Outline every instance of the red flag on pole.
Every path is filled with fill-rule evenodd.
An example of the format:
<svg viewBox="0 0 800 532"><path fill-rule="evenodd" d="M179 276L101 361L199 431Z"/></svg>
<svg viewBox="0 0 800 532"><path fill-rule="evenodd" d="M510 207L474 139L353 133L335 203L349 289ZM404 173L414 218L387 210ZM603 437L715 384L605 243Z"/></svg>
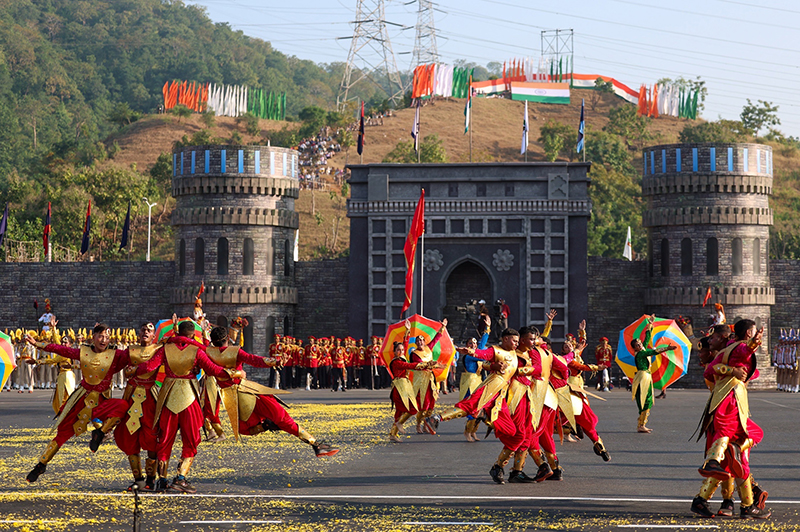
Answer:
<svg viewBox="0 0 800 532"><path fill-rule="evenodd" d="M405 298L401 312L401 319L403 314L410 306L412 301L414 272L417 244L419 239L424 232L424 204L425 190L422 189L419 201L414 213L411 225L404 247L404 252L407 269L405 285Z"/></svg>
<svg viewBox="0 0 800 532"><path fill-rule="evenodd" d="M359 130L357 144L357 153L362 156L363 150L365 137L364 118L364 101L361 102L360 117Z"/></svg>
<svg viewBox="0 0 800 532"><path fill-rule="evenodd" d="M710 286L707 290L706 294L703 301L702 307L705 307L708 302L711 298L712 296L712 292Z"/></svg>
<svg viewBox="0 0 800 532"><path fill-rule="evenodd" d="M43 236L43 241L45 256L47 254L49 247L49 238L51 231L51 204L52 203L48 202L48 207L45 221L44 225Z"/></svg>

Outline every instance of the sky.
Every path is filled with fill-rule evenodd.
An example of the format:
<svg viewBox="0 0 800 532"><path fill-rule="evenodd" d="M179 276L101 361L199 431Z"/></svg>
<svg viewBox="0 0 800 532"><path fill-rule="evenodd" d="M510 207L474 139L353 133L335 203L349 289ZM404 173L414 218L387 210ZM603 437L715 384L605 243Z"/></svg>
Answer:
<svg viewBox="0 0 800 532"><path fill-rule="evenodd" d="M438 53L443 63L465 60L483 65L523 57L540 57L542 30L573 30L574 72L582 74L597 74L613 77L637 90L642 83L649 85L665 77L705 80L708 93L702 117L708 120L737 119L748 98L778 104L779 131L800 138L800 104L794 98L800 88L800 3L774 0L674 0L665 3L648 0L562 0L558 2L533 2L529 0L441 0L433 3ZM318 63L345 62L349 53L357 0L305 0L298 8L287 2L247 0L190 0L186 3L204 6L213 22L224 22L250 36L269 41L279 51ZM410 69L419 5L412 0L383 0L391 44L399 69ZM365 9L373 9L379 0L362 0Z"/></svg>

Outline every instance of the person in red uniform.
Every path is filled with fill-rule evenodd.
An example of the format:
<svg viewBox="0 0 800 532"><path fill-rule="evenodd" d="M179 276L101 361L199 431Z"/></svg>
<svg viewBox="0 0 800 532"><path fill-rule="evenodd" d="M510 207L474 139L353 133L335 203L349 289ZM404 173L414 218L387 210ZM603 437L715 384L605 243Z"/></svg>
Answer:
<svg viewBox="0 0 800 532"><path fill-rule="evenodd" d="M371 366L367 358L366 352L367 348L363 345L363 339L358 339L356 346L357 363L359 371L359 382L361 388L372 390L374 388L372 380L372 373L370 372Z"/></svg>
<svg viewBox="0 0 800 532"><path fill-rule="evenodd" d="M519 447L526 441L526 434L517 435L518 431L508 407L507 396L511 382L518 370L519 358L516 350L519 343L519 333L513 329L505 329L501 334L501 346L492 346L486 349L478 350L459 348L460 353L489 363L490 376L467 398L457 403L454 408L442 414L435 414L425 419L425 425L431 427L430 431L434 434L440 422L470 416L483 419L493 427L498 438L504 443L504 447L490 471L490 475L496 483L505 483L503 469L516 450L506 446ZM532 364L528 373L532 374Z"/></svg>
<svg viewBox="0 0 800 532"><path fill-rule="evenodd" d="M767 519L772 513L755 505L749 465L749 450L763 439L763 431L749 416L747 382L758 377L755 352L762 343L763 329L757 329L754 320L744 319L737 322L734 326L735 339L706 366L703 378L714 383L711 397L705 408L701 424L701 435L706 434L706 450L705 461L699 469L701 476L724 480L734 478L739 489L741 518Z"/></svg>
<svg viewBox="0 0 800 532"><path fill-rule="evenodd" d="M56 420L57 433L26 478L28 482L35 482L41 474L46 471L46 466L64 443L74 436L79 436L85 432L88 424L97 419L102 420L102 426L93 431L90 443L91 452L96 452L105 435L113 430L127 410L127 403L121 399L107 399L105 393L109 391L113 376L129 364L130 358L127 350L108 349L110 338L110 330L106 324L97 324L93 329L91 346L83 345L78 348L73 348L57 344L38 342L30 335L25 336L26 341L40 350L56 354L66 358L80 361L82 379L79 385L63 405Z"/></svg>
<svg viewBox="0 0 800 532"><path fill-rule="evenodd" d="M305 357L305 363L310 379L307 378L306 390L315 389L319 389L319 379L320 349L314 336L308 336L308 344L306 345L304 353Z"/></svg>
<svg viewBox="0 0 800 532"><path fill-rule="evenodd" d="M613 352L607 337L601 337L598 344L595 349L596 365L602 369L597 374L596 390L601 390L606 392L610 391L611 384L610 379L610 369L613 356Z"/></svg>
<svg viewBox="0 0 800 532"><path fill-rule="evenodd" d="M383 389L389 387L392 379L388 368L383 358L380 354L382 349L382 337L374 337L374 349L375 363L377 367L378 379L378 388Z"/></svg>
<svg viewBox="0 0 800 532"><path fill-rule="evenodd" d="M283 351L282 338L281 334L274 334L273 341L269 349L269 356L280 359ZM270 374L268 382L272 384L276 388L280 388L280 365L270 369Z"/></svg>
<svg viewBox="0 0 800 532"><path fill-rule="evenodd" d="M345 382L346 354L345 349L341 344L341 340L337 338L335 341L335 346L330 349L331 367L331 391L335 392L340 388L343 392L347 392L346 380Z"/></svg>
<svg viewBox="0 0 800 532"><path fill-rule="evenodd" d="M349 336L344 339L345 359L345 370L347 387L351 389L358 387L358 374L359 368L356 367L357 359L357 354L355 346L354 338Z"/></svg>
<svg viewBox="0 0 800 532"><path fill-rule="evenodd" d="M418 411L416 400L412 384L408 377L409 371L429 369L433 368L436 363L432 360L426 363L411 363L407 361L406 356L408 349L410 334L410 322L406 319L405 324L406 331L403 342L394 342L393 347L393 357L389 367L393 377L390 399L394 407L394 422L390 431L389 439L393 442L400 442L399 433L404 432L403 424Z"/></svg>
<svg viewBox="0 0 800 532"><path fill-rule="evenodd" d="M313 448L316 456L331 456L337 453L339 449L317 439L297 424L281 405L274 395L278 390L271 389L237 376L218 378L221 393L231 420L234 435L238 439L239 434L255 435L268 430L281 430L296 437ZM214 327L210 333L211 345L207 349L208 357L218 365L234 373L242 371L243 364L261 368L273 367L280 362L274 358L266 358L250 354L237 346L229 344L228 333L224 327Z"/></svg>
<svg viewBox="0 0 800 532"><path fill-rule="evenodd" d="M163 364L165 368L165 378L159 394L153 424L159 428L157 447L157 480L156 491L175 491L195 494L196 489L189 483L187 477L197 452L203 420L203 414L200 406L196 375L200 368L208 375L219 378L242 378L246 375L240 370L228 370L219 366L209 359L204 350L204 346L190 339L194 332L194 322L184 321L178 325L177 335L167 339L167 343L158 349L151 359L139 365L136 374L143 375L155 371ZM182 445L181 461L177 473L170 485L167 481L168 465L175 439L180 429ZM173 322L178 319L173 315Z"/></svg>
<svg viewBox="0 0 800 532"><path fill-rule="evenodd" d="M156 449L157 433L153 425L156 403L155 396L152 389L155 383L157 371L137 376L135 375L138 364L148 361L155 353L159 346L155 344L155 326L148 322L139 328L139 345L129 346L130 365L126 368L125 373L128 378L122 399L127 402L128 408L126 415L114 431L114 436L117 446L128 458L134 481L128 489L153 490L155 486L156 464ZM140 450L146 450L147 456L143 475L140 455Z"/></svg>

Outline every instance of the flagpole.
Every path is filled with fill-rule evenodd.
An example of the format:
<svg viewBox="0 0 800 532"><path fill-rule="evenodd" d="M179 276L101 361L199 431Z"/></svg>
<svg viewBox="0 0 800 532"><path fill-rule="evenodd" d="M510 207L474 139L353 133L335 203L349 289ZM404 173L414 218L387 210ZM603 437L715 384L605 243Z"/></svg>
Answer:
<svg viewBox="0 0 800 532"><path fill-rule="evenodd" d="M424 236L425 232L424 225L424 220L423 222L423 231L421 236L420 255L420 263L419 261L420 269L420 315L424 316L424 276Z"/></svg>

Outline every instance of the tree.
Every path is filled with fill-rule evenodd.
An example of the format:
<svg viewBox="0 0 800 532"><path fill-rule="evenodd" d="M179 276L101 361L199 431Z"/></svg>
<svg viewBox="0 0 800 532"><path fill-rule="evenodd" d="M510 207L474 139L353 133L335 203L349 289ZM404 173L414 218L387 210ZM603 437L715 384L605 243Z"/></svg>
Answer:
<svg viewBox="0 0 800 532"><path fill-rule="evenodd" d="M349 155L349 149L356 144L352 134L353 133L346 129L340 129L336 137L337 141L345 152L345 164L346 166L348 161Z"/></svg>
<svg viewBox="0 0 800 532"><path fill-rule="evenodd" d="M752 133L757 140L760 129L781 124L780 120L777 115L778 106L762 100L758 100L759 105L754 105L748 97L747 102L740 115L741 121L746 131Z"/></svg>
<svg viewBox="0 0 800 532"><path fill-rule="evenodd" d="M182 104L178 104L170 110L170 113L178 117L178 121L181 122L182 119L187 118L193 114L192 110Z"/></svg>
<svg viewBox="0 0 800 532"><path fill-rule="evenodd" d="M240 126L244 123L244 129L247 134L253 136L257 136L261 134L260 122L259 118L253 114L248 112L236 118L236 123Z"/></svg>
<svg viewBox="0 0 800 532"><path fill-rule="evenodd" d="M545 151L546 160L551 161L557 161L559 154L571 161L577 156L577 129L557 121L549 120L546 124L541 127L538 142L542 143Z"/></svg>
<svg viewBox="0 0 800 532"><path fill-rule="evenodd" d="M593 163L605 165L615 172L631 177L637 174L632 164L632 159L629 151L619 136L613 135L603 131L592 131L587 131L586 152L586 158Z"/></svg>
<svg viewBox="0 0 800 532"><path fill-rule="evenodd" d="M206 128L210 128L214 127L216 123L216 119L214 111L208 111L202 112L199 118Z"/></svg>
<svg viewBox="0 0 800 532"><path fill-rule="evenodd" d="M746 132L743 123L739 121L725 120L720 119L719 121L701 123L694 125L689 124L679 133L679 141L682 143L696 143L711 142L728 143L739 142L745 139Z"/></svg>
<svg viewBox="0 0 800 532"><path fill-rule="evenodd" d="M614 87L612 81L605 81L602 77L598 77L595 81L595 88L590 97L590 107L592 111L595 111L597 106L602 99L604 94L614 94Z"/></svg>
<svg viewBox="0 0 800 532"><path fill-rule="evenodd" d="M303 125L300 130L300 136L304 138L316 135L320 129L324 126L327 115L325 110L316 106L309 106L301 110L298 116L303 122Z"/></svg>
<svg viewBox="0 0 800 532"><path fill-rule="evenodd" d="M641 186L632 177L601 165L593 165L591 171L592 185L590 192L592 203L592 213L589 224L588 254L594 256L620 257L622 253L628 226L632 227L633 239L632 246L634 250L644 250L646 242L645 232L641 230L642 214L644 206L641 196Z"/></svg>
<svg viewBox="0 0 800 532"><path fill-rule="evenodd" d="M624 104L609 110L609 123L602 129L606 132L623 137L629 145L633 145L638 149L642 149L647 143L653 139L653 135L649 132L648 128L651 122L651 118L638 115L636 107L632 105Z"/></svg>
<svg viewBox="0 0 800 532"><path fill-rule="evenodd" d="M420 144L420 156L419 158L421 163L446 163L447 159L446 152L441 139L435 134L431 134L423 138ZM383 162L406 163L417 163L417 156L414 150L414 145L412 141L400 141L391 152L386 155Z"/></svg>

